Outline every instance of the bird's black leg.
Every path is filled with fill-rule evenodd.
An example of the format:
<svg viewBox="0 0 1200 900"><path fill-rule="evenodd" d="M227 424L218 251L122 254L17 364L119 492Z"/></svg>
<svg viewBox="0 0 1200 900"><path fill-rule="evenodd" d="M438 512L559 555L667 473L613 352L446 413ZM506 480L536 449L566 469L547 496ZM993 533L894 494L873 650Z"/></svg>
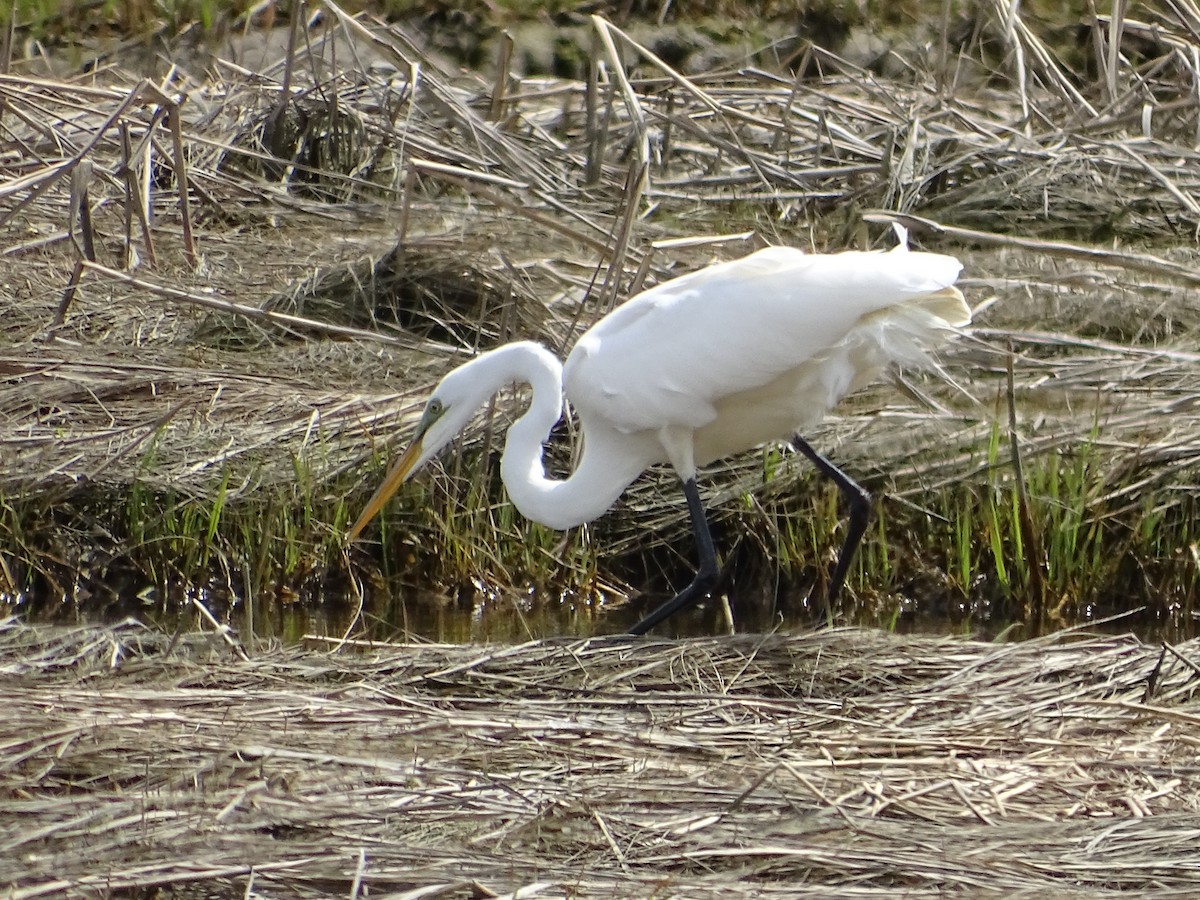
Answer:
<svg viewBox="0 0 1200 900"><path fill-rule="evenodd" d="M847 500L849 507L849 515L847 533L831 578L826 596L826 616L832 616L833 606L841 590L847 571L868 524L871 505L870 494L836 466L818 452L802 437L795 435L792 440L792 445L805 456L825 475L835 482Z"/></svg>
<svg viewBox="0 0 1200 900"><path fill-rule="evenodd" d="M635 635L642 635L678 611L693 605L709 593L719 575L713 543L705 512L694 476L682 484L691 517L699 554L699 568L692 582L681 592L634 625L628 633Z"/></svg>

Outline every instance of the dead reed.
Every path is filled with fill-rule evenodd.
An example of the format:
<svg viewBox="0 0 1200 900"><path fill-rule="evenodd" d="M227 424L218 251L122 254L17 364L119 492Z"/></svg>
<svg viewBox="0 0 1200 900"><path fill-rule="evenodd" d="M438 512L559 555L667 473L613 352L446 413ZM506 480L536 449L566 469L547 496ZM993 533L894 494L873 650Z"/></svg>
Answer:
<svg viewBox="0 0 1200 900"><path fill-rule="evenodd" d="M11 898L155 892L160 895L624 897L833 896L1192 896L1196 883L1199 644L1147 645L1132 637L1074 633L1003 645L855 630L666 641L621 638L539 641L513 646L357 645L315 640L304 647L254 648L242 659L212 635L165 636L130 622L111 628L29 628L10 620L0 624L0 679L6 700L0 720L0 880Z"/></svg>

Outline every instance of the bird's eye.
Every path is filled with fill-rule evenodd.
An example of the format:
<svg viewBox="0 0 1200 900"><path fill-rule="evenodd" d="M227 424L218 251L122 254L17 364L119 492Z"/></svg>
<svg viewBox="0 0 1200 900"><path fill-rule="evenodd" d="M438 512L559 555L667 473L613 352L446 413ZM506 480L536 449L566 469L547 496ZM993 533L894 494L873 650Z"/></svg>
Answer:
<svg viewBox="0 0 1200 900"><path fill-rule="evenodd" d="M444 405L441 400L437 398L433 398L428 402L427 407L426 415L430 417L431 419L436 418L444 412Z"/></svg>

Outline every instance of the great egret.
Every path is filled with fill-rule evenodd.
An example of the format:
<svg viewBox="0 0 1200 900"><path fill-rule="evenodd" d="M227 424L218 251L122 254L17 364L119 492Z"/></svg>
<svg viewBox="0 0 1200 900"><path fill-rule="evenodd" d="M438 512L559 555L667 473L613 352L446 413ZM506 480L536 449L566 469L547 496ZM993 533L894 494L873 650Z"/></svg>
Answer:
<svg viewBox="0 0 1200 900"><path fill-rule="evenodd" d="M556 529L567 529L601 516L649 465L668 461L681 479L699 552L698 574L684 590L634 626L630 633L640 634L707 595L719 574L713 544L696 480L698 466L770 441L788 441L837 483L851 505L847 533L826 594L830 605L836 598L869 516L869 494L799 437L844 396L872 380L891 361L921 362L934 339L970 322L970 311L955 283L962 266L953 256L909 251L901 233L901 244L889 252L853 251L824 255L776 246L684 275L642 292L601 319L580 337L564 364L539 344L521 340L484 353L446 374L427 403L412 440L347 535L353 541L403 482L449 443L500 388L522 382L533 388L529 409L508 428L500 473L512 501L523 516ZM564 392L576 413L583 438L582 457L566 480L547 479L543 464L543 443L562 414Z"/></svg>

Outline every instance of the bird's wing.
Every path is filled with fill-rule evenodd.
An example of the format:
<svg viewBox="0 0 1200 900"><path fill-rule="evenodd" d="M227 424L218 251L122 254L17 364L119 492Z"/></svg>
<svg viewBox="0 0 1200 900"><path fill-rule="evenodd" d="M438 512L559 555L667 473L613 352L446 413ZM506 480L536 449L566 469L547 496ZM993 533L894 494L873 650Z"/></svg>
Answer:
<svg viewBox="0 0 1200 900"><path fill-rule="evenodd" d="M664 283L634 297L586 331L569 356L563 374L568 399L585 415L600 416L620 431L631 432L670 426L701 428L716 416L714 402L767 383L838 345L863 316L952 285L962 266L952 257L903 250L812 255L790 248L771 247L734 261L718 264Z"/></svg>

